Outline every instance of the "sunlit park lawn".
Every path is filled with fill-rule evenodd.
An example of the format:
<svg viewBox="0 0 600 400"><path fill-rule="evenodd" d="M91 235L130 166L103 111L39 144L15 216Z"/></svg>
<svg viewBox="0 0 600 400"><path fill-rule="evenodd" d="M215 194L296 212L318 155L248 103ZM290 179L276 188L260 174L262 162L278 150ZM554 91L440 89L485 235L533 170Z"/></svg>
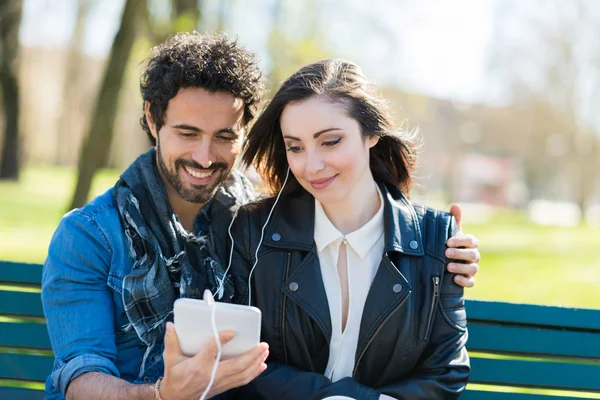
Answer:
<svg viewBox="0 0 600 400"><path fill-rule="evenodd" d="M464 224L463 231L477 235L481 243L482 261L476 287L467 291L467 297L472 298L592 308L600 308L600 229L582 225L574 228L540 227L528 221L525 215L515 212L495 213L490 222L483 224ZM67 206L72 193L75 177L75 169L64 167L30 167L22 170L22 179L19 183L0 182L0 260L9 260L39 263L43 262L51 236ZM114 184L119 175L119 171L107 170L100 173L95 179L92 191L95 196Z"/></svg>

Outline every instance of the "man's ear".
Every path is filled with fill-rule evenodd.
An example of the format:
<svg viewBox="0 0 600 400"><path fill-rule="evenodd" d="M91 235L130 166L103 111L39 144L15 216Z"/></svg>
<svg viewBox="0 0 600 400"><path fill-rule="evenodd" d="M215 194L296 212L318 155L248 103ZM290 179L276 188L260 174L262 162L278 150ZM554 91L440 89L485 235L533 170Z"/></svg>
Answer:
<svg viewBox="0 0 600 400"><path fill-rule="evenodd" d="M156 130L156 126L152 118L150 111L150 102L146 101L144 103L144 112L147 123L151 133L155 140L158 141L158 136Z"/></svg>

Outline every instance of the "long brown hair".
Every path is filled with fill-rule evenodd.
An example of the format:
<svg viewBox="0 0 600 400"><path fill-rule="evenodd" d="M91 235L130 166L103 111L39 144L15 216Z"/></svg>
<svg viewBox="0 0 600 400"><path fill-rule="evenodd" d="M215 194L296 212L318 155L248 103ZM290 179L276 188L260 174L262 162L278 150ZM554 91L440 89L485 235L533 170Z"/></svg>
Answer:
<svg viewBox="0 0 600 400"><path fill-rule="evenodd" d="M254 166L270 189L275 192L282 188L288 167L285 148L280 125L280 117L285 107L289 104L302 101L314 96L322 96L333 102L344 106L348 114L358 122L364 136L379 136L378 143L370 149L370 168L375 180L397 188L407 197L413 182L411 174L415 167L417 155L416 131L407 131L395 128L386 103L376 95L363 75L362 70L354 63L336 59L326 59L302 68L285 81L258 118L249 132L245 141L242 162L245 166ZM298 184L294 177L290 176L291 185Z"/></svg>

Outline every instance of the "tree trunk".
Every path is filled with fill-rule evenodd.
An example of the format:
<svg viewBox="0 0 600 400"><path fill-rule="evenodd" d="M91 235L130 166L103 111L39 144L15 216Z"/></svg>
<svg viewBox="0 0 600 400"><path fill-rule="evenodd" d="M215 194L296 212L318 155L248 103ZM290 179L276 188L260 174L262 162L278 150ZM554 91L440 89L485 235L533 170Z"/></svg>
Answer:
<svg viewBox="0 0 600 400"><path fill-rule="evenodd" d="M67 60L66 71L63 88L62 110L61 113L57 138L57 145L54 160L54 164L65 164L72 150L70 144L73 140L74 128L71 122L73 119L73 113L81 115L81 108L77 106L77 100L76 95L80 93L81 89L79 85L82 66L82 56L84 25L85 19L92 1L86 0L77 0L76 4L77 10L77 17L75 29L71 41L69 53Z"/></svg>
<svg viewBox="0 0 600 400"><path fill-rule="evenodd" d="M579 179L576 195L576 199L583 216L589 207L593 205L596 193L596 189L598 173L595 167L595 162L598 155L598 140L593 132L589 132L584 143L585 148L581 149L575 160L577 171L577 175Z"/></svg>
<svg viewBox="0 0 600 400"><path fill-rule="evenodd" d="M0 85L3 95L3 103L5 119L4 144L0 158L0 179L17 180L19 176L19 91L17 72L17 63L19 43L18 37L22 11L22 0L17 0L4 1L0 8Z"/></svg>
<svg viewBox="0 0 600 400"><path fill-rule="evenodd" d="M146 4L146 0L126 0L119 30L114 39L107 66L91 119L88 134L81 149L78 167L78 178L70 209L83 206L87 201L93 178L97 170L106 162L111 145L120 91L135 37L138 16L142 15Z"/></svg>

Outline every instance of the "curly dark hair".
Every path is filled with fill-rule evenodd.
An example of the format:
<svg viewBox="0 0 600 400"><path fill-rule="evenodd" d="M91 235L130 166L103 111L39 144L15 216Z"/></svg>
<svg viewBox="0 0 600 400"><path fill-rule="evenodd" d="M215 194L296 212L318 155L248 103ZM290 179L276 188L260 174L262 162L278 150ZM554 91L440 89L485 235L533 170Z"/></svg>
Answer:
<svg viewBox="0 0 600 400"><path fill-rule="evenodd" d="M150 113L158 132L164 123L164 116L170 99L176 96L180 88L193 87L202 88L210 92L225 91L245 102L243 124L247 125L255 116L260 102L264 87L261 70L258 65L258 56L235 41L222 34L213 35L196 33L179 33L153 49L153 57L149 59L147 67L141 78L140 87L143 103L150 102ZM140 120L140 124L146 133L151 144L156 146L156 141L152 135L145 114Z"/></svg>
<svg viewBox="0 0 600 400"><path fill-rule="evenodd" d="M408 196L413 182L412 173L415 169L420 145L420 137L417 130L411 131L395 127L387 104L374 90L373 86L366 80L360 67L351 62L337 59L325 59L302 68L285 81L253 125L246 138L242 159L243 165L255 167L272 192L281 191L288 167L286 152L280 125L281 114L287 105L305 100L314 96L321 96L329 101L343 105L348 115L357 121L364 136L379 136L377 144L370 149L370 168L376 181L380 181L400 190L404 195ZM298 188L298 183L292 175L289 182L290 188Z"/></svg>

